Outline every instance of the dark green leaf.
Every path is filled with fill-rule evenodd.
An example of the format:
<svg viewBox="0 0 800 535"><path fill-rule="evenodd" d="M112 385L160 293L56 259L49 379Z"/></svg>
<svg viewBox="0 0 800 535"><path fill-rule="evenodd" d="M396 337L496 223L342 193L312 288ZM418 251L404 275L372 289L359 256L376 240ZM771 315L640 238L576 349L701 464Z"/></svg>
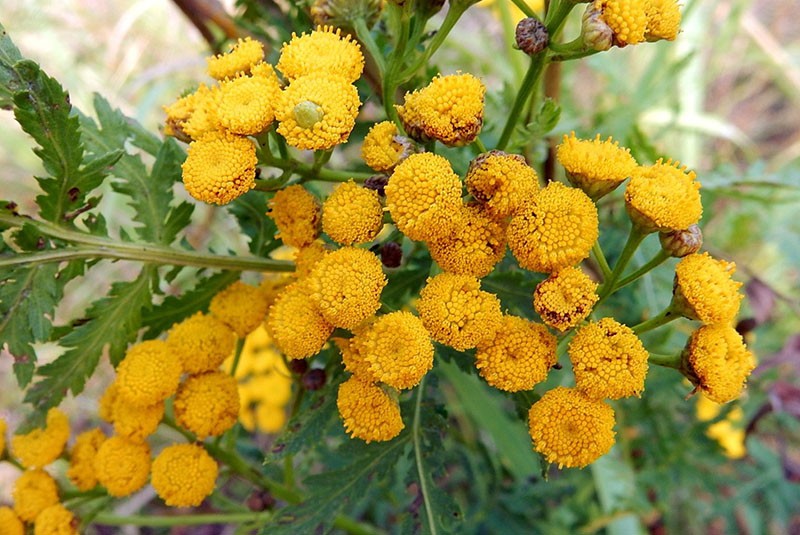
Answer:
<svg viewBox="0 0 800 535"><path fill-rule="evenodd" d="M13 68L16 63L23 59L19 51L11 40L2 24L0 24L0 108L9 109L13 106L13 95L22 89L20 81Z"/></svg>
<svg viewBox="0 0 800 535"><path fill-rule="evenodd" d="M481 285L483 290L496 294L499 299L504 310L525 317L530 317L533 312L533 293L537 285L545 277L527 272L517 271L498 272L497 270L483 279Z"/></svg>
<svg viewBox="0 0 800 535"><path fill-rule="evenodd" d="M271 251L281 245L280 241L275 239L277 228L272 218L265 216L266 208L266 203L263 196L260 192L252 191L241 196L228 205L228 209L236 218L243 232L250 237L249 249L255 255L265 256Z"/></svg>

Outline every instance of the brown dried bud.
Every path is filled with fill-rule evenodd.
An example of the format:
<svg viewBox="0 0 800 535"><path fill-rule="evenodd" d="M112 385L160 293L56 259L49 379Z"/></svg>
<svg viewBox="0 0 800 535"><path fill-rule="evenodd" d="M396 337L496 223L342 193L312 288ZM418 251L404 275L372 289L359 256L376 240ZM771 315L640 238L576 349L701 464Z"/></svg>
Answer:
<svg viewBox="0 0 800 535"><path fill-rule="evenodd" d="M384 197L385 193L384 189L388 182L390 178L386 175L380 174L378 175L374 175L366 179L363 185L365 188L377 191L379 196Z"/></svg>
<svg viewBox="0 0 800 535"><path fill-rule="evenodd" d="M549 43L549 35L546 26L537 18L530 17L521 20L516 27L516 43L520 50L531 56L532 56L546 49Z"/></svg>
<svg viewBox="0 0 800 535"><path fill-rule="evenodd" d="M331 25L336 27L353 28L352 21L359 19L365 20L370 28L379 19L383 6L383 0L315 0L311 6L310 13L315 25Z"/></svg>
<svg viewBox="0 0 800 535"><path fill-rule="evenodd" d="M320 390L326 384L326 374L324 369L318 368L310 369L303 375L302 380L304 388L310 391Z"/></svg>
<svg viewBox="0 0 800 535"><path fill-rule="evenodd" d="M402 248L397 242L386 242L381 248L380 255L382 264L386 267L391 268L395 268L401 266L402 256Z"/></svg>
<svg viewBox="0 0 800 535"><path fill-rule="evenodd" d="M698 252L702 246L703 240L702 232L698 225L694 224L687 229L667 232L659 232L659 238L662 248L673 257L680 258Z"/></svg>
<svg viewBox="0 0 800 535"><path fill-rule="evenodd" d="M307 361L303 359L293 359L289 361L288 366L290 370L293 374L300 375L304 374L308 370L309 366Z"/></svg>
<svg viewBox="0 0 800 535"><path fill-rule="evenodd" d="M584 43L590 48L597 51L605 51L610 49L613 43L614 37L614 32L602 18L602 12L591 4L587 8L583 15L582 22L582 35Z"/></svg>

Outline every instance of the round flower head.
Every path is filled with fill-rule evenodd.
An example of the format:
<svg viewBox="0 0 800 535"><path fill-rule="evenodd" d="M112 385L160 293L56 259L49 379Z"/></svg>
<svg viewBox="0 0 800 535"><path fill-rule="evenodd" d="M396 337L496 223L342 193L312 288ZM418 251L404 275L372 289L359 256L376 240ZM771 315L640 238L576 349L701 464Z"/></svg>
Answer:
<svg viewBox="0 0 800 535"><path fill-rule="evenodd" d="M172 326L169 332L166 342L170 350L179 360L184 371L188 373L197 373L218 369L222 362L234 351L234 335L230 328L216 316L208 315L199 312Z"/></svg>
<svg viewBox="0 0 800 535"><path fill-rule="evenodd" d="M40 468L49 464L56 460L62 453L69 437L69 422L67 416L57 408L51 408L48 412L45 427L35 429L26 434L13 436L11 440L11 452L24 468Z"/></svg>
<svg viewBox="0 0 800 535"><path fill-rule="evenodd" d="M240 403L236 379L222 372L209 372L201 374L190 376L182 383L175 397L174 408L176 420L181 426L195 434L201 440L209 436L219 436L235 424L239 413Z"/></svg>
<svg viewBox="0 0 800 535"><path fill-rule="evenodd" d="M610 318L604 318L597 322L589 324L579 329L569 345L568 353L573 366L577 388L589 397L595 399L609 398L614 399L631 396L639 396L644 387L644 381L647 373L649 355L639 339L630 328Z"/></svg>
<svg viewBox="0 0 800 535"><path fill-rule="evenodd" d="M646 13L646 1L642 0L594 0L593 8L601 11L601 18L613 31L614 44L621 46L640 43L644 40L648 20Z"/></svg>
<svg viewBox="0 0 800 535"><path fill-rule="evenodd" d="M180 360L167 343L159 340L150 340L131 346L128 350L125 357L118 367L116 383L117 395L128 403L140 406L154 405L170 396L176 391L183 371Z"/></svg>
<svg viewBox="0 0 800 535"><path fill-rule="evenodd" d="M596 292L598 284L591 280L583 271L578 268L569 266L553 273L546 279L537 285L533 298L533 306L545 324L562 332L575 326L586 318L599 298Z"/></svg>
<svg viewBox="0 0 800 535"><path fill-rule="evenodd" d="M70 458L70 465L67 471L67 476L74 485L81 491L87 491L95 487L98 481L94 469L94 459L100 447L107 438L101 430L96 428L79 434L71 451Z"/></svg>
<svg viewBox="0 0 800 535"><path fill-rule="evenodd" d="M618 187L621 183L635 172L638 166L629 149L620 147L617 142L613 142L611 137L602 142L598 133L594 140L584 140L576 138L573 131L569 136L565 135L562 142L557 149L557 158L567 172L567 177L572 185L581 189L591 198L595 201Z"/></svg>
<svg viewBox="0 0 800 535"><path fill-rule="evenodd" d="M490 215L497 219L504 219L512 215L534 197L539 188L537 174L525 161L524 157L495 150L480 155L471 162L465 180L466 186L470 194L483 204Z"/></svg>
<svg viewBox="0 0 800 535"><path fill-rule="evenodd" d="M556 352L557 340L544 326L518 317L505 315L493 339L489 339L478 345L476 356L476 365L480 374L490 385L501 390L512 392L530 390L538 383L545 379L549 371L556 362Z"/></svg>
<svg viewBox="0 0 800 535"><path fill-rule="evenodd" d="M140 489L147 481L150 470L151 459L149 446L144 442L135 442L119 436L112 436L101 445L94 458L94 468L97 479L101 485L105 487L109 495L116 497L122 497L127 496Z"/></svg>
<svg viewBox="0 0 800 535"><path fill-rule="evenodd" d="M55 480L46 472L40 469L25 470L17 479L13 488L12 495L14 503L13 507L15 512L22 521L30 523L46 508L59 502L58 490Z"/></svg>
<svg viewBox="0 0 800 535"><path fill-rule="evenodd" d="M373 125L364 138L361 150L361 155L366 164L375 171L382 172L389 172L398 164L407 150L408 144L401 143L398 130L394 123L390 121L384 121Z"/></svg>
<svg viewBox="0 0 800 535"><path fill-rule="evenodd" d="M341 77L324 72L298 77L284 90L281 104L276 110L276 117L280 124L276 132L282 135L290 146L304 150L327 150L346 142L354 126L360 103L357 89Z"/></svg>
<svg viewBox="0 0 800 535"><path fill-rule="evenodd" d="M34 525L34 535L78 535L77 526L78 522L72 512L59 503L46 508L36 517Z"/></svg>
<svg viewBox="0 0 800 535"><path fill-rule="evenodd" d="M330 73L340 77L347 83L353 83L360 77L364 67L364 58L360 49L360 45L348 36L342 36L339 29L327 26L322 26L308 34L297 35L293 33L291 40L283 45L277 67L287 79L293 81L301 77L318 73Z"/></svg>
<svg viewBox="0 0 800 535"><path fill-rule="evenodd" d="M404 427L398 402L387 394L381 387L363 380L357 376L353 376L338 387L337 406L346 431L352 437L362 439L368 443L374 441L389 441L398 435Z"/></svg>
<svg viewBox="0 0 800 535"><path fill-rule="evenodd" d="M240 385L240 395L242 392L249 402L265 403L269 405L280 407L286 405L291 398L292 381L287 371L276 372L255 375L251 377L249 381Z"/></svg>
<svg viewBox="0 0 800 535"><path fill-rule="evenodd" d="M113 423L115 434L126 438L132 441L143 441L155 432L163 417L165 407L163 401L149 406L139 406L128 403L125 400L118 398L114 406L113 413Z"/></svg>
<svg viewBox="0 0 800 535"><path fill-rule="evenodd" d="M172 104L163 106L163 110L166 115L164 126L164 134L178 139L185 142L191 142L192 138L184 129L187 120L191 117L195 110L197 96L195 92L181 97ZM201 84L200 88L208 88Z"/></svg>
<svg viewBox="0 0 800 535"><path fill-rule="evenodd" d="M682 371L707 397L718 403L725 403L738 398L742 391L747 378L755 367L755 358L745 345L742 338L731 325L716 324L702 326L692 334L682 355Z"/></svg>
<svg viewBox="0 0 800 535"><path fill-rule="evenodd" d="M461 208L455 220L459 222L452 234L434 239L428 243L430 253L434 261L445 271L458 274L483 277L489 274L504 255L506 247L505 225L490 218L483 206L477 204Z"/></svg>
<svg viewBox="0 0 800 535"><path fill-rule="evenodd" d="M741 300L743 296L739 291L742 283L734 280L731 277L735 271L735 263L714 259L707 253L686 255L676 266L673 299L673 307L686 317L699 320L705 323L731 323L738 313Z"/></svg>
<svg viewBox="0 0 800 535"><path fill-rule="evenodd" d="M373 374L369 363L366 358L366 354L362 351L363 347L360 336L367 328L355 329L356 336L349 339L339 338L334 338L334 342L340 351L345 370L357 376L361 379L373 383L379 382Z"/></svg>
<svg viewBox="0 0 800 535"><path fill-rule="evenodd" d="M290 359L300 359L312 356L319 352L335 328L322 314L310 299L308 285L304 282L299 282L286 287L275 301L269 312L266 325L270 335L283 353Z"/></svg>
<svg viewBox="0 0 800 535"><path fill-rule="evenodd" d="M242 135L257 135L266 130L274 120L275 106L279 100L281 89L277 78L273 73L271 77L267 76L240 77L225 81L220 86L217 113L220 124L231 133Z"/></svg>
<svg viewBox="0 0 800 535"><path fill-rule="evenodd" d="M427 86L412 93L407 93L403 106L396 106L405 129L412 138L422 141L437 140L448 146L462 146L473 142L481 130L483 119L485 86L479 79L470 74L457 74L446 76L438 76Z"/></svg>
<svg viewBox="0 0 800 535"><path fill-rule="evenodd" d="M11 507L5 506L0 506L0 526L3 526L3 533L6 535L25 535L25 526L18 516Z"/></svg>
<svg viewBox="0 0 800 535"><path fill-rule="evenodd" d="M224 205L252 189L255 185L255 168L257 164L256 149L254 143L247 138L223 132L212 132L193 142L189 146L187 158L182 166L182 179L187 192L194 198L203 202Z"/></svg>
<svg viewBox="0 0 800 535"><path fill-rule="evenodd" d="M197 444L177 444L166 447L154 460L152 466L151 483L156 492L169 507L196 507L208 496L213 492L218 472L217 462L209 455L203 447Z"/></svg>
<svg viewBox="0 0 800 535"><path fill-rule="evenodd" d="M325 243L320 240L316 240L310 244L299 249L295 254L294 260L295 264L295 274L296 279L301 280L307 278L313 270L317 263L330 252Z"/></svg>
<svg viewBox="0 0 800 535"><path fill-rule="evenodd" d="M255 408L253 419L254 425L250 427L251 432L255 428L264 433L276 433L282 429L287 421L287 417L285 408L271 405L264 403L260 403Z"/></svg>
<svg viewBox="0 0 800 535"><path fill-rule="evenodd" d="M599 223L597 209L588 196L579 189L567 187L557 182L551 182L546 188L542 189L530 203L513 217L507 231L508 245L522 268L540 272L553 272L575 264L588 257L599 233Z"/></svg>
<svg viewBox="0 0 800 535"><path fill-rule="evenodd" d="M647 26L646 37L648 41L665 40L674 40L677 36L680 30L681 16L680 8L676 0L646 0L646 4Z"/></svg>
<svg viewBox="0 0 800 535"><path fill-rule="evenodd" d="M493 294L480 290L480 282L476 277L443 273L428 279L426 286L422 289L416 306L425 327L431 334L432 339L461 351L475 347L493 336L502 323L502 314L498 298Z"/></svg>
<svg viewBox="0 0 800 535"><path fill-rule="evenodd" d="M247 284L241 281L237 281L214 296L209 304L209 312L215 317L234 331L238 337L243 338L256 329L264 322L269 306L267 297L258 287ZM226 357L230 355L231 351L227 351Z"/></svg>
<svg viewBox="0 0 800 535"><path fill-rule="evenodd" d="M410 239L418 241L426 241L449 235L457 225L451 215L461 207L461 181L453 171L448 160L441 156L430 153L413 154L396 167L385 188L387 207L397 228Z"/></svg>
<svg viewBox="0 0 800 535"><path fill-rule="evenodd" d="M322 205L322 229L332 240L343 245L351 245L355 243L363 243L373 240L383 227L383 210L377 192L357 185L352 181L338 185Z"/></svg>
<svg viewBox="0 0 800 535"><path fill-rule="evenodd" d="M680 230L685 229L698 222L702 214L702 205L699 191L700 183L695 180L696 176L694 172L688 171L669 161L665 163L660 160L655 165L641 168L631 178L625 192L626 208L634 224L645 232Z"/></svg>
<svg viewBox="0 0 800 535"><path fill-rule="evenodd" d="M207 70L209 75L218 80L223 80L226 78L232 78L240 74L245 74L249 73L252 67L261 62L264 58L263 45L258 41L247 37L236 42L227 53L207 58Z"/></svg>
<svg viewBox="0 0 800 535"><path fill-rule="evenodd" d="M545 457L548 462L557 463L559 467L585 467L609 451L615 442L615 433L613 429L615 422L614 410L602 401L597 401L589 398L579 391L563 387L558 387L545 393L540 400L533 404L529 412L529 431L533 441L534 449Z"/></svg>
<svg viewBox="0 0 800 535"><path fill-rule="evenodd" d="M277 236L287 245L300 248L310 244L320 235L320 205L318 199L301 185L292 185L277 191L269 203L269 210L268 214L274 221L278 229Z"/></svg>

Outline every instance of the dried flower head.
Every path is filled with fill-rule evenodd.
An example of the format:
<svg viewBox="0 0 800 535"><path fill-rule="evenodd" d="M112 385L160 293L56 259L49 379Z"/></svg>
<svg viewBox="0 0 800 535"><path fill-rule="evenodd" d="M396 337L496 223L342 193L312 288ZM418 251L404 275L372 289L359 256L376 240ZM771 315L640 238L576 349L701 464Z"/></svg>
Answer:
<svg viewBox="0 0 800 535"><path fill-rule="evenodd" d="M570 266L553 273L546 279L537 285L533 298L533 306L545 324L562 332L575 326L586 318L599 298L597 292L598 284L586 275L581 269Z"/></svg>
<svg viewBox="0 0 800 535"><path fill-rule="evenodd" d="M123 497L129 495L138 490L146 483L149 475L151 462L150 449L146 442L135 442L119 436L112 436L101 444L94 458L94 470L99 483L104 486L110 495L116 497Z"/></svg>
<svg viewBox="0 0 800 535"><path fill-rule="evenodd" d="M738 313L743 295L738 291L743 284L731 278L735 270L735 263L712 258L708 253L686 255L676 266L673 303L675 309L686 317L699 320L706 324L721 323L730 324Z"/></svg>
<svg viewBox="0 0 800 535"><path fill-rule="evenodd" d="M311 74L326 73L340 77L348 84L354 82L360 77L364 67L364 59L360 49L360 45L348 35L342 36L340 29L329 26L320 26L309 34L303 34L299 36L293 33L291 40L283 45L277 67L288 80L292 81Z"/></svg>
<svg viewBox="0 0 800 535"><path fill-rule="evenodd" d="M569 136L565 135L562 142L557 149L557 158L567 172L567 177L572 185L581 189L592 199L596 200L617 188L622 182L636 171L638 166L629 149L620 147L611 137L602 142L599 134L592 140L577 139L573 131Z"/></svg>
<svg viewBox="0 0 800 535"><path fill-rule="evenodd" d="M269 306L268 298L258 287L247 284L241 281L236 281L214 296L209 305L209 312L216 318L235 332L236 336L243 338L256 329L262 324L266 317ZM226 357L230 355L231 351L227 351ZM194 373L187 368L187 372Z"/></svg>
<svg viewBox="0 0 800 535"><path fill-rule="evenodd" d="M258 41L247 37L236 42L227 53L207 58L207 69L210 76L218 80L223 80L227 78L232 78L238 75L249 73L252 67L263 61L264 57L263 45Z"/></svg>
<svg viewBox="0 0 800 535"><path fill-rule="evenodd" d="M190 376L181 384L175 397L174 404L175 417L179 425L191 431L201 439L210 436L219 436L235 424L238 416L240 404L236 379L227 374L220 371L215 371Z"/></svg>
<svg viewBox="0 0 800 535"><path fill-rule="evenodd" d="M392 439L400 433L404 427L398 402L387 394L381 387L363 380L357 376L353 376L338 387L337 406L346 431L351 437L360 438L368 443L374 441L387 441Z"/></svg>
<svg viewBox="0 0 800 535"><path fill-rule="evenodd" d="M300 185L293 185L282 189L276 193L269 203L269 210L268 215L274 220L278 230L277 236L287 245L300 248L309 245L319 236L321 219L320 204L316 197Z"/></svg>
<svg viewBox="0 0 800 535"><path fill-rule="evenodd" d="M731 325L720 324L702 326L692 334L682 355L682 371L704 394L717 403L726 403L739 397L746 381L755 366L755 357L746 347L742 338Z"/></svg>
<svg viewBox="0 0 800 535"><path fill-rule="evenodd" d="M247 138L223 132L211 132L190 144L187 157L182 166L182 179L188 193L194 198L203 202L224 205L252 189L255 185L255 170L257 163L255 144Z"/></svg>
<svg viewBox="0 0 800 535"><path fill-rule="evenodd" d="M693 171L688 171L676 162L659 160L654 165L640 168L631 178L625 192L626 208L634 224L645 232L680 230L685 229L698 222L702 214L702 205L699 191L701 186Z"/></svg>
<svg viewBox="0 0 800 535"><path fill-rule="evenodd" d="M488 213L496 219L500 220L511 216L532 199L539 189L537 174L525 161L521 155L510 154L500 151L491 151L480 155L471 162L465 180L467 189L471 195L485 206Z"/></svg>
<svg viewBox="0 0 800 535"><path fill-rule="evenodd" d="M352 245L356 243L363 243L373 240L383 227L383 210L377 192L357 185L352 180L338 185L324 202L322 206L322 229L332 240L343 245Z"/></svg>
<svg viewBox="0 0 800 535"><path fill-rule="evenodd" d="M163 449L152 463L151 481L154 489L167 505L173 507L197 507L208 496L214 491L218 470L217 463L200 444L174 444Z"/></svg>

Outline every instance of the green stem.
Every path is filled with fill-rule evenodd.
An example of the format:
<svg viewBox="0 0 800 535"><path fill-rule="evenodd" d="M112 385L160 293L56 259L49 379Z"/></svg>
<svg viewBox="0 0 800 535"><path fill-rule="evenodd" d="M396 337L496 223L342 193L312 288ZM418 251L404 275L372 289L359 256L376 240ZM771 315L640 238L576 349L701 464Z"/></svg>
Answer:
<svg viewBox="0 0 800 535"><path fill-rule="evenodd" d="M497 150L504 150L511 138L517 122L527 101L533 93L542 75L546 61L546 54L540 53L532 57L530 65L507 118L506 123L496 147Z"/></svg>
<svg viewBox="0 0 800 535"><path fill-rule="evenodd" d="M382 54L370 31L369 30L364 19L359 17L352 21L357 36L377 65L382 82L386 71L386 65Z"/></svg>
<svg viewBox="0 0 800 535"><path fill-rule="evenodd" d="M444 42L446 38L457 22L466 10L464 7L456 7L451 4L450 8L447 13L439 29L430 42L422 56L411 66L401 73L400 80L401 83L411 78L422 66L427 65L430 58Z"/></svg>
<svg viewBox="0 0 800 535"><path fill-rule="evenodd" d="M473 142L474 147L478 150L478 154L480 154L488 152L488 150L485 145L480 138L476 136L475 140Z"/></svg>
<svg viewBox="0 0 800 535"><path fill-rule="evenodd" d="M609 277L605 280L599 293L601 301L618 289L616 284L632 257L636 250L648 233L641 232L635 225L632 225L625 245L621 254L615 265L613 270Z"/></svg>
<svg viewBox="0 0 800 535"><path fill-rule="evenodd" d="M654 329L681 317L681 315L673 311L672 307L669 306L657 315L631 328L633 331L637 335Z"/></svg>
<svg viewBox="0 0 800 535"><path fill-rule="evenodd" d="M648 362L654 365L676 369L680 369L681 361L681 357L680 353L667 355L663 354L650 353L649 355Z"/></svg>
<svg viewBox="0 0 800 535"><path fill-rule="evenodd" d="M610 267L604 254L600 246L599 241L596 241L592 248L592 252L601 270L604 281L608 280L612 273Z"/></svg>
<svg viewBox="0 0 800 535"><path fill-rule="evenodd" d="M538 20L538 17L534 10L528 6L524 0L512 0L513 3L524 13L526 17L530 18L534 18Z"/></svg>
<svg viewBox="0 0 800 535"><path fill-rule="evenodd" d="M362 182L373 175L370 173L327 169L323 168L315 170L313 165L309 165L295 160L291 160L267 159L264 164L267 166L289 171L302 177L303 181L312 180L335 182L345 182L351 179L357 182Z"/></svg>
<svg viewBox="0 0 800 535"><path fill-rule="evenodd" d="M624 278L618 282L617 287L619 289L637 280L647 273L661 264L671 257L670 254L662 249L649 261L630 275Z"/></svg>
<svg viewBox="0 0 800 535"><path fill-rule="evenodd" d="M179 526L196 526L214 524L234 524L250 522L266 523L273 514L269 512L240 512L234 513L199 514L193 515L157 516L136 515L123 516L106 513L101 513L94 517L94 524L121 526L127 525L132 526L164 527Z"/></svg>
<svg viewBox="0 0 800 535"><path fill-rule="evenodd" d="M417 388L417 396L415 401L414 416L412 427L413 444L421 493L423 498L430 535L436 535L437 531L428 491L426 474L423 466L421 450L420 430L421 410L421 403L424 396L424 384L425 378L423 377Z"/></svg>
<svg viewBox="0 0 800 535"><path fill-rule="evenodd" d="M230 371L230 376L235 377L238 366L241 358L242 352L245 342L245 338L237 338L234 359Z"/></svg>
<svg viewBox="0 0 800 535"><path fill-rule="evenodd" d="M574 0L553 0L549 7L544 21L551 38L555 36L560 29L569 14L575 6Z"/></svg>

